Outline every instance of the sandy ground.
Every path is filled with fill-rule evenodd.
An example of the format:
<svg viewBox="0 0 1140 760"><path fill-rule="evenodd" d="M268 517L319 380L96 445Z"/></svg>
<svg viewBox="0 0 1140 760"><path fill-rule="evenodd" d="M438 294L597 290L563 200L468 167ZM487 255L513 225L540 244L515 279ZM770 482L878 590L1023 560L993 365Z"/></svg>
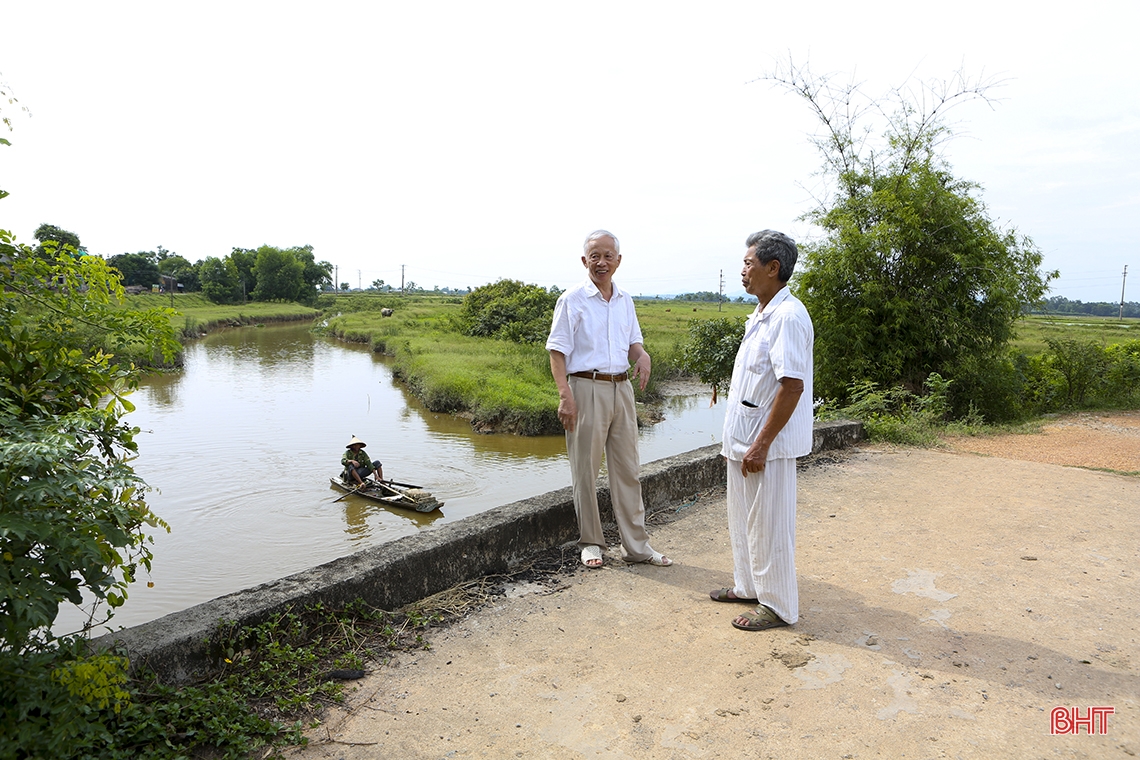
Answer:
<svg viewBox="0 0 1140 760"><path fill-rule="evenodd" d="M651 528L655 547L678 559L672 568L624 565L611 548L605 569L557 576L555 585L518 584L483 608L431 635L431 651L400 655L355 684L343 709L332 710L310 734L312 745L288 753L304 759L413 758L982 758L1130 758L1140 751L1140 618L1136 575L1140 549L1140 477L1072 467L1062 463L1140 472L1136 414L1058 420L1036 435L954 441L955 451L865 447L810 463L800 471L797 552L802 617L795 627L742 633L728 623L741 606L711 602L708 590L732 583L722 492L676 506L669 522ZM1052 735L1051 712L1056 707L1112 707L1104 732Z"/></svg>
<svg viewBox="0 0 1140 760"><path fill-rule="evenodd" d="M958 437L948 439L948 444L956 450L1037 462L1112 470L1140 475L1140 411L1120 413L1082 413L1057 417L1042 426L1040 433L1028 435L1008 435L976 438Z"/></svg>

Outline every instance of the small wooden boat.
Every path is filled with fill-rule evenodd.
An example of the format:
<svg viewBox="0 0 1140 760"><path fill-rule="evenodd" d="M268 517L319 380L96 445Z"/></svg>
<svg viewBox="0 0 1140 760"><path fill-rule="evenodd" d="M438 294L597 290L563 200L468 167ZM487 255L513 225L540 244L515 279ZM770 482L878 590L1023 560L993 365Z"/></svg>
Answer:
<svg viewBox="0 0 1140 760"><path fill-rule="evenodd" d="M333 486L349 495L354 495L392 506L413 509L418 512L427 513L443 507L443 502L436 500L434 496L420 487L407 484L397 484L390 482L377 482L369 479L364 486L358 489L346 483L338 477L334 477L329 479Z"/></svg>

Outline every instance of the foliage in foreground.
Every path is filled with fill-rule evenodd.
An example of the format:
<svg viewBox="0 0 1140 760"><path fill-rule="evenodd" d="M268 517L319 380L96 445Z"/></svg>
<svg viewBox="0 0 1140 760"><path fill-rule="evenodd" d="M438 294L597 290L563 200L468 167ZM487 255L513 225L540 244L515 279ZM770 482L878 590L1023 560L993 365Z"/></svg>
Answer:
<svg viewBox="0 0 1140 760"><path fill-rule="evenodd" d="M424 648L423 631L442 617L437 613L425 614L414 608L405 613L388 613L357 602L338 610L327 609L318 604L297 612L289 609L266 623L251 627L221 626L215 637L219 671L209 680L179 688L160 683L149 672L128 678L126 659L112 654L89 656L79 639L60 640L60 647L23 658L0 652L0 669L14 686L0 694L0 723L6 740L0 748L0 758L100 759L214 757L239 759L265 747L303 743L303 723L322 706L342 701L343 685L332 676L356 676L367 660L381 659L390 651Z"/></svg>
<svg viewBox="0 0 1140 760"><path fill-rule="evenodd" d="M57 757L97 725L91 722L98 711L121 711L125 699L123 661L110 656L85 657L82 636L58 637L53 628L61 604L91 602L84 631L105 622L123 602L140 569L150 568L149 528L167 527L144 502L145 484L131 469L136 429L123 422L122 416L132 408L125 396L138 384L134 366L115 361L114 352L134 352L170 360L178 347L165 310L121 310L122 291L117 273L98 257L84 256L49 241L37 249L16 243L9 232L0 231L0 416L0 654L0 707L4 740L0 751L12 757Z"/></svg>
<svg viewBox="0 0 1140 760"><path fill-rule="evenodd" d="M147 527L166 527L144 502L145 484L134 473L129 462L136 452L135 429L121 419L132 408L126 397L138 381L133 367L113 363L113 355L91 345L133 349L170 358L178 347L164 310L128 311L115 308L123 295L116 274L98 257L36 252L29 247L14 244L9 233L0 230L0 258L7 285L0 290L0 461L0 592L0 651L22 654L51 647L53 625L61 603L81 604L83 597L108 606L101 616L93 606L88 626L102 624L125 599L139 569L150 567Z"/></svg>

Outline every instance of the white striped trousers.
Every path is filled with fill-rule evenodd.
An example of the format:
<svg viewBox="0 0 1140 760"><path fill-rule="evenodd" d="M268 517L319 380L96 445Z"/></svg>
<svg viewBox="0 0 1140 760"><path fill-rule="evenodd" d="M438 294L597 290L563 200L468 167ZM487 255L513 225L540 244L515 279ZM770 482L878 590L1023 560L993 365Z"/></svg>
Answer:
<svg viewBox="0 0 1140 760"><path fill-rule="evenodd" d="M794 553L796 504L796 458L767 460L764 471L743 476L740 461L727 459L727 508L729 531L734 563L734 594L743 598L756 598L789 624L797 623L799 611Z"/></svg>

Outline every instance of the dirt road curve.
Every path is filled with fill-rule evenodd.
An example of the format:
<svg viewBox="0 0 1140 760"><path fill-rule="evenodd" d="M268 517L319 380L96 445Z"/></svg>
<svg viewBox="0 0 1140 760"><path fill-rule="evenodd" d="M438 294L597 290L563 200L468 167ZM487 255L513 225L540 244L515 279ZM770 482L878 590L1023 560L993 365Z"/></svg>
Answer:
<svg viewBox="0 0 1140 760"><path fill-rule="evenodd" d="M1140 752L1140 622L1137 575L1140 556L1140 477L1068 467L1039 453L1065 451L1066 435L1081 436L1075 464L1140 472L1136 414L1057 425L992 449L955 442L956 451L864 448L801 469L797 546L802 618L794 627L758 633L737 631L728 624L739 606L709 601L708 590L732 583L722 495L706 495L691 505L678 505L677 519L652 529L655 547L679 560L673 568L623 565L612 548L604 569L561 576L554 591L539 585L511 588L506 596L433 635L431 651L402 656L358 682L346 705L309 733L314 744L289 754L308 760L390 758L1128 758ZM1091 734L1051 734L1052 711L1057 706L1113 709Z"/></svg>

